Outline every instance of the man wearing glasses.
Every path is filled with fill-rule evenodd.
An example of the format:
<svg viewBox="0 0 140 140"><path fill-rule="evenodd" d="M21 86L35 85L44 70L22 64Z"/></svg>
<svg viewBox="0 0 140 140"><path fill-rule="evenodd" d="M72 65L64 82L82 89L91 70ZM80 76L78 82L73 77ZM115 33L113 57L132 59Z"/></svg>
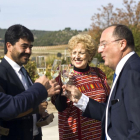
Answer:
<svg viewBox="0 0 140 140"><path fill-rule="evenodd" d="M67 96L74 102L75 106L80 107L83 112L83 116L93 118L98 120L102 120L102 140L129 140L127 139L139 140L140 138L140 81L140 58L134 51L134 41L132 33L129 28L124 25L116 24L118 25L112 25L108 27L103 31L100 39L100 43L98 51L105 62L105 65L110 67L115 71L115 75L114 80L110 94L106 105L101 103L99 103L94 100L87 97L80 92L76 87L71 85L67 85L66 90L70 91ZM65 86L62 87L65 91Z"/></svg>

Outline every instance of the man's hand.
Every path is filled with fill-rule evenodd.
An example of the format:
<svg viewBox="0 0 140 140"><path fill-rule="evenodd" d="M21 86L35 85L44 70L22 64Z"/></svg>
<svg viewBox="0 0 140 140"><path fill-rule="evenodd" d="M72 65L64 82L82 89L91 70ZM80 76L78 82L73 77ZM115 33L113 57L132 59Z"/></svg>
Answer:
<svg viewBox="0 0 140 140"><path fill-rule="evenodd" d="M44 118L50 115L48 113L47 111L47 109L42 115L42 118Z"/></svg>
<svg viewBox="0 0 140 140"><path fill-rule="evenodd" d="M53 79L49 81L49 82L51 86L52 87L47 90L48 92L48 96L50 97L54 95L55 94L59 94L60 92L60 85L54 80L56 79Z"/></svg>
<svg viewBox="0 0 140 140"><path fill-rule="evenodd" d="M44 85L47 91L50 87L51 89L51 86L49 82L49 80L46 76L42 76L38 78L35 82L35 83L39 83L43 85L43 87Z"/></svg>
<svg viewBox="0 0 140 140"><path fill-rule="evenodd" d="M78 89L76 86L72 85L69 85L67 84L62 86L63 90L63 96L65 96L71 100L72 102L77 103L81 97L82 95L82 94ZM67 94L65 94L65 92L66 90Z"/></svg>
<svg viewBox="0 0 140 140"><path fill-rule="evenodd" d="M44 113L47 108L48 103L47 102L47 101L44 102L39 105L39 114L43 116L46 114Z"/></svg>

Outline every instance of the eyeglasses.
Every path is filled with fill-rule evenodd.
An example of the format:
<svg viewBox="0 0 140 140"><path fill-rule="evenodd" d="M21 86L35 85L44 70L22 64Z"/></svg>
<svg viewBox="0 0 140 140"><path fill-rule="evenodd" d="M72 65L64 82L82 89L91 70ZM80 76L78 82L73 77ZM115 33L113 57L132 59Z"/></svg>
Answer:
<svg viewBox="0 0 140 140"><path fill-rule="evenodd" d="M107 47L105 46L108 45L114 42L121 40L124 40L122 39L119 39L112 41L108 43L106 42L101 43L97 46L100 47L102 46L103 48Z"/></svg>

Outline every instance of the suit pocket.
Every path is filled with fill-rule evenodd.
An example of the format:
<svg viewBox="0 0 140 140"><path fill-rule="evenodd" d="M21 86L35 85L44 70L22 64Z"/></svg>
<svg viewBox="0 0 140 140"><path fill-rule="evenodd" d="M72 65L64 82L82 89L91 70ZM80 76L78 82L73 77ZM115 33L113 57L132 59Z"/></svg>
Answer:
<svg viewBox="0 0 140 140"><path fill-rule="evenodd" d="M116 100L111 100L111 105L114 105L119 102L119 99L114 99Z"/></svg>
<svg viewBox="0 0 140 140"><path fill-rule="evenodd" d="M122 103L120 99L113 99L115 100L111 100L111 108L112 110L116 108L121 106Z"/></svg>

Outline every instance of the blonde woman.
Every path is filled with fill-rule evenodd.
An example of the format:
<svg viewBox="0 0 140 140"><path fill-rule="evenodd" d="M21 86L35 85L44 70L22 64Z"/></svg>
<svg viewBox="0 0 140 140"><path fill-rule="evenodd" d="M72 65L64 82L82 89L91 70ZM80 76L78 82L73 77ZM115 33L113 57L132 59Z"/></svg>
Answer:
<svg viewBox="0 0 140 140"><path fill-rule="evenodd" d="M74 85L83 93L87 96L99 102L105 102L110 91L110 89L107 83L105 74L98 68L94 67L90 67L89 64L92 60L96 52L95 46L92 39L90 35L84 34L80 34L75 36L74 36L70 39L68 44L69 46L69 52L70 50L72 64L74 65L74 74L73 72L74 80ZM90 140L88 139L95 140L100 140L101 138L101 123L100 121L88 118L82 116L82 112L78 108L73 105L73 102L69 101L66 97L62 96L61 97L61 92L57 97L55 96L54 104L59 112L59 136L60 140Z"/></svg>

